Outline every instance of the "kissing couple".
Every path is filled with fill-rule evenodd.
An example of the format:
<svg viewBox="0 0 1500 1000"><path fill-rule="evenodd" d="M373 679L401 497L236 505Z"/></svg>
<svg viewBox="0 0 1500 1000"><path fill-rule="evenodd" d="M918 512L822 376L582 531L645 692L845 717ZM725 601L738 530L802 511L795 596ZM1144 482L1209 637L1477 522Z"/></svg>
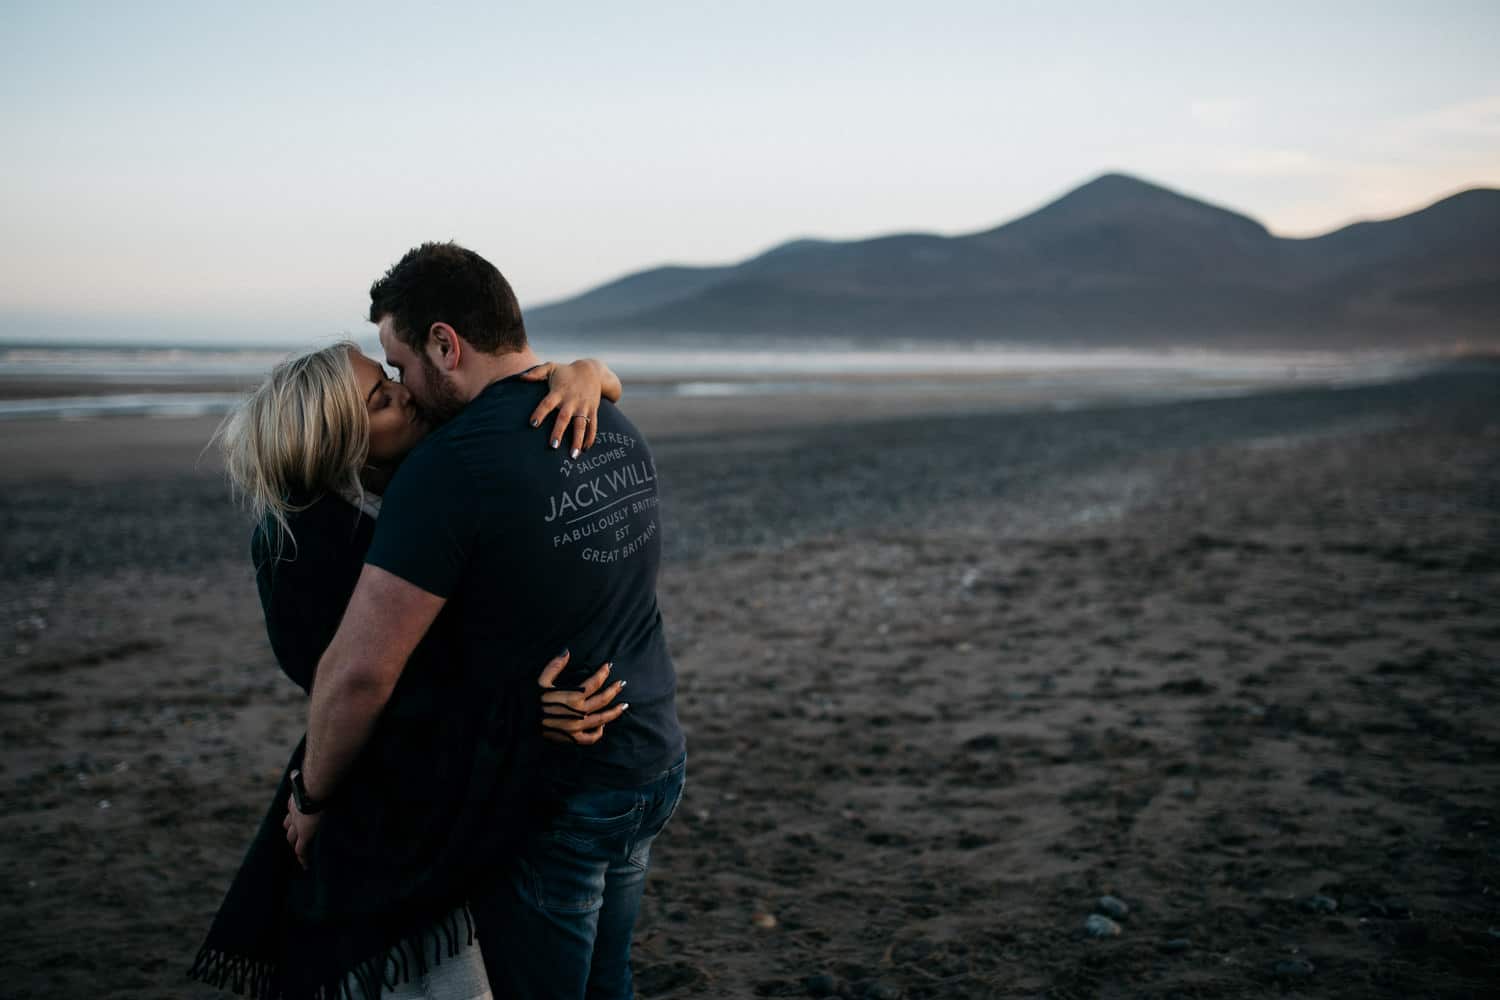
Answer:
<svg viewBox="0 0 1500 1000"><path fill-rule="evenodd" d="M654 841L679 805L685 777L685 741L675 709L675 675L655 594L662 544L655 464L647 440L618 408L620 381L598 361L544 365L529 345L519 303L501 272L479 255L451 242L416 246L371 286L369 316L395 380L349 341L287 360L227 419L217 435L231 479L256 518L251 553L271 647L282 670L310 694L306 731L189 974L198 980L258 998L610 998L632 996L630 948Z"/></svg>

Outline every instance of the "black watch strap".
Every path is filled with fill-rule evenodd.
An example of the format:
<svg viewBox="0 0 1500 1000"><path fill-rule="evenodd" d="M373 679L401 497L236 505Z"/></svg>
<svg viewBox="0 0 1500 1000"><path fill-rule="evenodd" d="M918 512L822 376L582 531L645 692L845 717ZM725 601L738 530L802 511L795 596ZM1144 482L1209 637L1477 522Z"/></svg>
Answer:
<svg viewBox="0 0 1500 1000"><path fill-rule="evenodd" d="M295 801L299 812L305 815L311 815L322 811L326 804L326 800L315 800L308 795L304 782L303 773L299 768L291 772L290 779L293 797Z"/></svg>

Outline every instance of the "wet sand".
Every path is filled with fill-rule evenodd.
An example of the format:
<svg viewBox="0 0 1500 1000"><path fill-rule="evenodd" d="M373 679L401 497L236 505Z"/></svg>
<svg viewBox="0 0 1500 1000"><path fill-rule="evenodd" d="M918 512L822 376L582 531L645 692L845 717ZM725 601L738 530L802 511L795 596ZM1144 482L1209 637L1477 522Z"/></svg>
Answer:
<svg viewBox="0 0 1500 1000"><path fill-rule="evenodd" d="M215 375L191 376L170 380L124 375L116 377L15 374L0 374L0 401L98 396L116 393L232 393L246 391L259 382L257 377L235 378Z"/></svg>
<svg viewBox="0 0 1500 1000"><path fill-rule="evenodd" d="M669 554L661 585L693 763L683 807L658 844L636 951L641 996L1053 997L1482 996L1500 982L1500 369L1474 363L1399 383L1156 405L1031 412L939 395L853 412L838 399L626 401L656 445ZM193 465L213 421L123 419L6 426L0 446L0 635L5 681L0 701L0 921L6 996L209 997L182 977L303 723L305 704L270 659L246 558L247 534L211 462ZM1117 935L1092 938L1082 928L1107 893L1128 905Z"/></svg>

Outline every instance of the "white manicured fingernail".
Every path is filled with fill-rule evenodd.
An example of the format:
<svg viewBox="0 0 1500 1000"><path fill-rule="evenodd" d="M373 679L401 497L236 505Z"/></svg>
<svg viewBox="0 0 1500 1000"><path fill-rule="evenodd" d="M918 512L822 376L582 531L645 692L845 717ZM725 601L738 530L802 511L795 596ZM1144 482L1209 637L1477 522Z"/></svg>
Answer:
<svg viewBox="0 0 1500 1000"><path fill-rule="evenodd" d="M576 448L571 449L570 457L576 460L580 454L580 449Z"/></svg>

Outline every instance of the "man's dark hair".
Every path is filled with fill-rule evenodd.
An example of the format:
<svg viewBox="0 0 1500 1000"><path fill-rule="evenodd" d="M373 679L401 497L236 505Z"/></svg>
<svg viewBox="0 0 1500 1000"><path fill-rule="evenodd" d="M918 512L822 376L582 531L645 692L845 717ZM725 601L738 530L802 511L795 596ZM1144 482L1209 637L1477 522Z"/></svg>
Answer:
<svg viewBox="0 0 1500 1000"><path fill-rule="evenodd" d="M520 306L508 282L496 268L478 254L452 242L428 242L410 250L371 286L369 321L377 324L389 314L396 335L419 354L424 350L431 324L445 322L478 350L493 354L513 353L527 348L527 338Z"/></svg>

